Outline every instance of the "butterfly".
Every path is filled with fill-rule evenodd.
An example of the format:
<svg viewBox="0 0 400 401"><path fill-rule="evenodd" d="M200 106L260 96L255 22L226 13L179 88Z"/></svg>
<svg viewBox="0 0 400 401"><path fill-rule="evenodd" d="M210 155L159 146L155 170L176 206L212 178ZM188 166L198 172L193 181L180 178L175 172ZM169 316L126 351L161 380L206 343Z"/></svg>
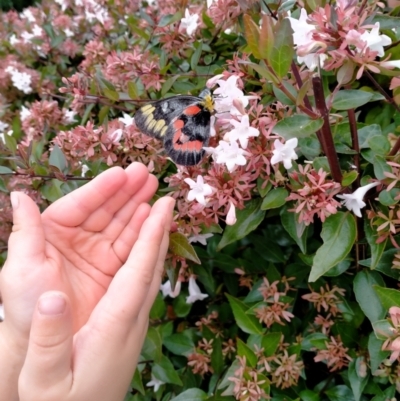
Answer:
<svg viewBox="0 0 400 401"><path fill-rule="evenodd" d="M168 155L176 164L186 166L192 166L198 164L202 159L205 153L203 147L208 145L210 133L210 121L211 117L215 112L215 106L213 97L208 89L204 89L198 97L189 95L181 95L175 96L150 103L143 106L137 111L134 117L136 125L144 134L162 140L166 151Z"/></svg>

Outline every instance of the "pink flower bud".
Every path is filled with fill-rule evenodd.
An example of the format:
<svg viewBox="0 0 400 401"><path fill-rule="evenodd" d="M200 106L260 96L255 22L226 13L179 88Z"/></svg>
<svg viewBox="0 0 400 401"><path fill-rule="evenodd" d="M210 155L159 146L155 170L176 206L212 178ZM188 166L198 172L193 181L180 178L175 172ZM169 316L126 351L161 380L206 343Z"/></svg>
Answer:
<svg viewBox="0 0 400 401"><path fill-rule="evenodd" d="M206 83L206 87L210 89L213 88L217 81L221 79L223 76L223 74L219 74L209 79Z"/></svg>
<svg viewBox="0 0 400 401"><path fill-rule="evenodd" d="M155 167L154 165L154 161L152 160L151 159L147 167L149 172L151 173L153 172Z"/></svg>
<svg viewBox="0 0 400 401"><path fill-rule="evenodd" d="M232 104L239 112L241 115L245 115L246 113L243 102L238 98L234 98L236 99L233 99Z"/></svg>
<svg viewBox="0 0 400 401"><path fill-rule="evenodd" d="M233 225L235 224L237 220L236 216L236 212L234 204L231 201L230 203L230 207L226 217L226 224L229 225Z"/></svg>

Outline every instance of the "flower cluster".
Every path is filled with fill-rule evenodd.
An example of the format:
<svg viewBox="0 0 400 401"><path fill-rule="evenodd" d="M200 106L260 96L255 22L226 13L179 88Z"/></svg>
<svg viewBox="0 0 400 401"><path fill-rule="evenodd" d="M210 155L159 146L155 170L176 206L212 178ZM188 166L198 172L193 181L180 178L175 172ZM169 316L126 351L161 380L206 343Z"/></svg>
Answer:
<svg viewBox="0 0 400 401"><path fill-rule="evenodd" d="M151 315L151 327L139 371L145 388L135 379L131 385L147 399L175 397L181 390L199 393L212 391L215 396L253 401L279 397L328 398L335 392L345 391L359 399L363 390L391 397L400 386L398 377L399 341L398 309L391 307L389 321L384 319L389 302L398 303L400 202L399 114L400 102L399 24L391 5L375 1L339 0L325 4L286 2L277 7L254 0L193 0L182 3L171 0L145 0L126 2L119 0L45 0L20 12L13 10L1 14L0 35L0 242L0 262L4 262L12 218L8 193L13 190L24 191L44 210L52 202L111 166L125 167L137 160L160 180L156 197L169 195L177 199L166 264L167 273ZM144 135L135 124L135 113L141 105L172 97L178 108L183 104L181 95L196 96L205 87L212 92L216 111L210 117L210 130L204 158L195 166L176 165L167 157L162 140ZM308 353L314 353L314 361L328 366L316 375L317 363L307 363ZM192 124L208 125L208 117L189 116ZM171 130L179 112L164 118Z"/></svg>
<svg viewBox="0 0 400 401"><path fill-rule="evenodd" d="M296 201L293 211L299 214L299 222L303 222L307 225L313 223L315 215L322 221L323 221L332 214L335 214L340 204L334 197L340 192L341 188L339 184L327 178L327 173L321 169L315 171L309 163L304 167L299 164L299 170L290 174L292 191L287 200Z"/></svg>

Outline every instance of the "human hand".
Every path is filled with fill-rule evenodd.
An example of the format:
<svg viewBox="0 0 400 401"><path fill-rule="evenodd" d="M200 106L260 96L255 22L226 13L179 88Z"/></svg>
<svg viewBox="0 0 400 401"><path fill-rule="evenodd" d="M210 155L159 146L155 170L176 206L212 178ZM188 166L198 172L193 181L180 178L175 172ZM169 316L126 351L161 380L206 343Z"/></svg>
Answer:
<svg viewBox="0 0 400 401"><path fill-rule="evenodd" d="M0 275L0 286L5 312L5 320L1 325L2 335L21 348L25 347L29 336L32 315L37 301L42 293L51 290L59 290L68 296L71 306L73 333L85 324L94 308L106 291L115 274L126 260L138 236L141 227L151 208L147 203L155 193L158 184L156 178L148 173L146 167L138 163L134 163L125 170L118 167L109 169L87 184L54 203L41 215L37 207L31 199L22 193L13 193L12 198L14 205L14 221L13 232L10 237L8 259Z"/></svg>
<svg viewBox="0 0 400 401"><path fill-rule="evenodd" d="M147 329L149 312L159 289L164 261L167 250L174 201L167 197L157 201L140 229L140 233L126 262L116 273L107 290L94 308L87 322L74 334L74 311L68 296L61 292L47 292L41 296L34 312L27 355L19 380L19 401L85 401L93 399L98 401L123 400L136 365Z"/></svg>

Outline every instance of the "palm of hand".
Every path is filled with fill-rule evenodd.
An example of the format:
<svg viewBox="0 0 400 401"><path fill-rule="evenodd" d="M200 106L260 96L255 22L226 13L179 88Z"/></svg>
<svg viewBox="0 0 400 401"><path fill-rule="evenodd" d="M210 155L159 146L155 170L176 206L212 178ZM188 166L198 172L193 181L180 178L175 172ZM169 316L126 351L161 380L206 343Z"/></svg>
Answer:
<svg viewBox="0 0 400 401"><path fill-rule="evenodd" d="M2 294L6 309L6 319L17 331L25 333L28 339L32 313L38 298L43 292L50 290L61 290L70 297L74 318L74 330L77 331L87 320L93 309L106 291L112 278L125 261L139 233L142 224L151 209L146 203L153 195L157 186L156 178L148 174L147 169L142 165L134 163L125 171L119 168L111 169L83 187L52 204L40 217L33 202L22 213L22 224L15 223L15 233L11 236L9 257L0 277ZM25 227L26 219L30 222Z"/></svg>

